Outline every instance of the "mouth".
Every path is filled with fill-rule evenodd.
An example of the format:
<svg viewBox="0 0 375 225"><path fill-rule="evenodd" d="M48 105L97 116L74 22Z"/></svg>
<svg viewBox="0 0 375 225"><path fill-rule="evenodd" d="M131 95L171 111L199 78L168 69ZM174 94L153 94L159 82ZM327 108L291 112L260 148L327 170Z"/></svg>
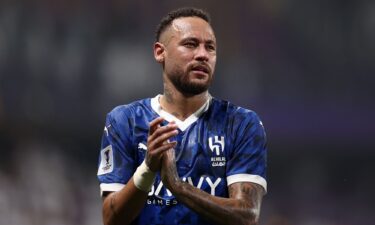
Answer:
<svg viewBox="0 0 375 225"><path fill-rule="evenodd" d="M210 72L210 70L208 66L204 65L200 65L202 64L194 66L193 66L191 70L195 72L207 74L211 73Z"/></svg>

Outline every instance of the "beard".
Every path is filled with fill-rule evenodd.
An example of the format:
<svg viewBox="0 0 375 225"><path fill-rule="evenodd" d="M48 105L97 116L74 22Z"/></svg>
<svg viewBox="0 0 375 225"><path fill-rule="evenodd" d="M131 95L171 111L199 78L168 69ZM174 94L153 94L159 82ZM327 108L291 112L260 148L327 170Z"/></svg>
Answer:
<svg viewBox="0 0 375 225"><path fill-rule="evenodd" d="M207 80L203 82L193 81L195 80L190 79L189 74L189 72L175 71L170 75L167 76L178 91L185 95L197 95L207 91L212 81L212 74L208 76Z"/></svg>

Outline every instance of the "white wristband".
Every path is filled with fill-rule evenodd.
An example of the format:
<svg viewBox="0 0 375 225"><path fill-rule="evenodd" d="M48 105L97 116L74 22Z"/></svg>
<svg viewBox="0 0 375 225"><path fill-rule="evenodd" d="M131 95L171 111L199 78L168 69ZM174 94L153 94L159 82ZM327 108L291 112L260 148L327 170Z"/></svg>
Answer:
<svg viewBox="0 0 375 225"><path fill-rule="evenodd" d="M145 192L149 192L150 191L155 179L156 175L156 173L151 171L144 161L143 162L137 169L133 176L133 180L136 187L141 190Z"/></svg>

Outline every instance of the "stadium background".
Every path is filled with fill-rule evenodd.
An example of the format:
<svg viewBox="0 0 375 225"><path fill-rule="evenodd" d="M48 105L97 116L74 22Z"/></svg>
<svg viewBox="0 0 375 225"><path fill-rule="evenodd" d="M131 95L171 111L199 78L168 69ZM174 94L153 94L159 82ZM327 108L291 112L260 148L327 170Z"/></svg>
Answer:
<svg viewBox="0 0 375 225"><path fill-rule="evenodd" d="M277 1L204 1L163 0L155 1L84 0L1 0L0 5L0 224L17 225L62 225L69 224L92 225L101 224L101 203L96 175L97 160L105 114L115 106L145 97L154 96L162 91L161 72L152 55L153 32L160 18L171 9L186 5L201 7L208 10L211 14L218 41L218 60L215 80L211 91L213 95L255 110L261 117L268 133L269 146L268 193L265 197L260 224L273 225L330 225L369 224L374 221L375 182L373 173L375 169L375 121L374 89L375 81L375 1L354 1L331 0L301 1L297 0Z"/></svg>

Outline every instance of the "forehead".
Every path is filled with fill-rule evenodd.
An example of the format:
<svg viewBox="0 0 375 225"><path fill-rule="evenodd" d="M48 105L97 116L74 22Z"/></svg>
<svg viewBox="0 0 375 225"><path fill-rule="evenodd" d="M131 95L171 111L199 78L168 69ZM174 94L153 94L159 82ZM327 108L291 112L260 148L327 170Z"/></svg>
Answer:
<svg viewBox="0 0 375 225"><path fill-rule="evenodd" d="M216 39L213 31L211 26L204 20L198 17L183 17L174 20L171 25L168 33L174 37L181 39L190 38L197 38L206 41L216 41Z"/></svg>

